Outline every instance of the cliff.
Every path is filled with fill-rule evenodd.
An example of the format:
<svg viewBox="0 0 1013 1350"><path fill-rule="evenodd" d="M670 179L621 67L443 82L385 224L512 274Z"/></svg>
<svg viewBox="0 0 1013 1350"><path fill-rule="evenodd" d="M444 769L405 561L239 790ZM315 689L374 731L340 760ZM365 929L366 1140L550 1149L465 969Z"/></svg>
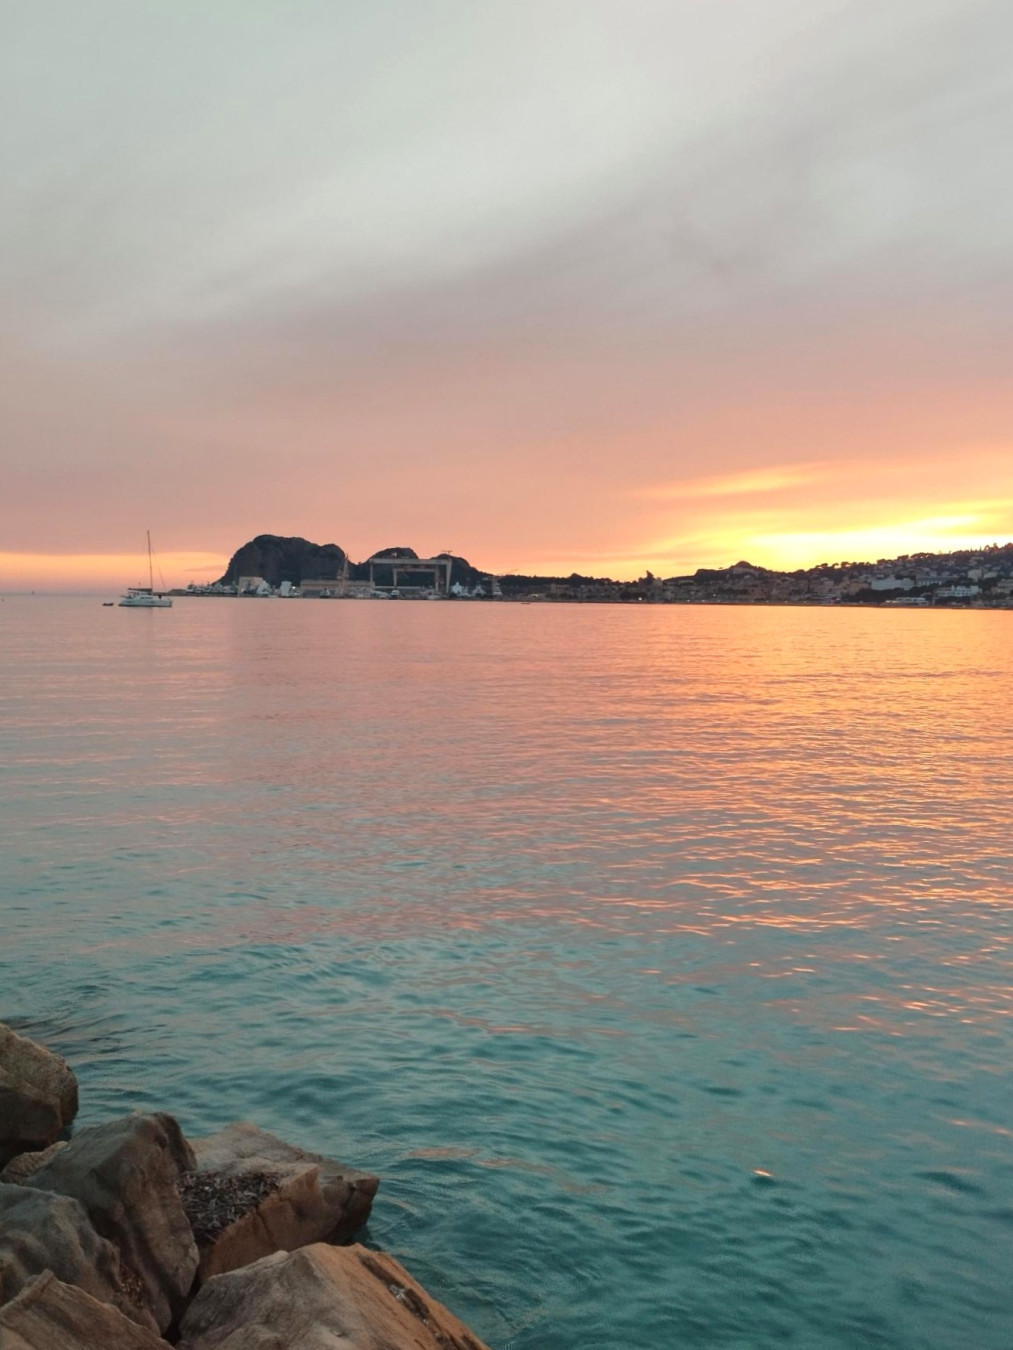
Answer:
<svg viewBox="0 0 1013 1350"><path fill-rule="evenodd" d="M348 555L336 544L320 545L299 537L283 537L263 533L243 545L232 556L225 574L214 584L235 586L240 577L260 577L276 589L285 580L299 587L305 580L335 580L342 574ZM451 585L459 584L470 590L489 580L489 574L473 567L467 560L456 556L452 558ZM381 549L369 556L376 560L416 559L419 555L409 546L397 546ZM369 576L368 560L357 564L348 560L348 576L350 580L367 580ZM438 554L438 558L447 558L448 554Z"/></svg>
<svg viewBox="0 0 1013 1350"><path fill-rule="evenodd" d="M284 580L299 586L304 579L335 579L341 574L346 558L345 551L335 544L319 545L300 537L282 537L263 533L245 544L233 554L226 571L217 584L236 585L240 577L261 577L276 589Z"/></svg>

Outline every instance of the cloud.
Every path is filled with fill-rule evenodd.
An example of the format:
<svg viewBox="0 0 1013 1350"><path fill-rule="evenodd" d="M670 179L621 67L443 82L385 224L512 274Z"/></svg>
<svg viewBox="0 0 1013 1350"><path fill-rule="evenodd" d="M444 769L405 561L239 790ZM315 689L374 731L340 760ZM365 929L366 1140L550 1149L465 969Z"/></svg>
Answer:
<svg viewBox="0 0 1013 1350"><path fill-rule="evenodd" d="M804 487L833 478L840 471L829 464L761 468L730 475L705 479L688 479L675 483L641 490L641 495L658 500L680 500L715 497L749 497Z"/></svg>
<svg viewBox="0 0 1013 1350"><path fill-rule="evenodd" d="M167 550L221 554L261 529L332 538L359 553L393 540L452 542L483 565L599 560L620 569L692 565L786 539L880 524L880 500L910 528L1010 494L1009 468L986 472L987 488L959 481L984 463L979 447L1013 440L1008 368L1013 188L1002 173L1013 101L1005 60L1013 17L997 0L858 1L732 0L718 7L685 0L495 0L471 7L452 0L136 5L122 0L13 6L0 60L10 114L0 122L0 451L4 472L0 536L8 550L126 555L149 522Z"/></svg>

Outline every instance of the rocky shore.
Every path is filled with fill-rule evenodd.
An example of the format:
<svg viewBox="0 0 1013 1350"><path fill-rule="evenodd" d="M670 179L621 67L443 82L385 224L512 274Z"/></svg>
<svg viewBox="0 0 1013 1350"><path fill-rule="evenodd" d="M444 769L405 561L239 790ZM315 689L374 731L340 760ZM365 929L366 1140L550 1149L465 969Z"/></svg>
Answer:
<svg viewBox="0 0 1013 1350"><path fill-rule="evenodd" d="M175 1344L183 1350L366 1350L487 1350L461 1322L423 1290L393 1258L352 1241L369 1217L379 1178L290 1145L251 1124L238 1122L208 1138L187 1140L172 1114L136 1114L79 1130L66 1138L79 1105L75 1074L60 1056L0 1025L0 1350L153 1350Z"/></svg>

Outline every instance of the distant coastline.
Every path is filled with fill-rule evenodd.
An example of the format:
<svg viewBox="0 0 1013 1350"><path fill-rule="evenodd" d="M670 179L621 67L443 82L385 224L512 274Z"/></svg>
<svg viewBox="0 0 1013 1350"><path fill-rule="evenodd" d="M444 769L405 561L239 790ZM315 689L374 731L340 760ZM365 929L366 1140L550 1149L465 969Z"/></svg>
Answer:
<svg viewBox="0 0 1013 1350"><path fill-rule="evenodd" d="M920 553L872 562L836 562L786 573L741 561L719 570L702 568L691 574L662 578L649 573L633 582L581 575L553 576L498 574L477 568L450 552L422 558L409 547L388 547L355 564L337 544L319 545L299 537L259 535L236 550L223 576L213 583L172 590L171 595L259 598L480 600L558 603L739 604L883 606L903 608L1013 608L1013 543L947 553Z"/></svg>

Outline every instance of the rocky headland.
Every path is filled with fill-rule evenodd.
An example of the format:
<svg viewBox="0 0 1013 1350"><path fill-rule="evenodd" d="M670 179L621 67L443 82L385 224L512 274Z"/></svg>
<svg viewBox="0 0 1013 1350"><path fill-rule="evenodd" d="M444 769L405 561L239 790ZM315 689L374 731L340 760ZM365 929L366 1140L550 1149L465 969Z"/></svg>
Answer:
<svg viewBox="0 0 1013 1350"><path fill-rule="evenodd" d="M351 1350L486 1350L482 1343L389 1255L353 1242L369 1217L379 1178L293 1146L249 1123L238 1122L207 1138L187 1139L172 1114L134 1114L69 1133L79 1102L73 1070L58 1055L0 1025L0 1280L0 1350L157 1350L173 1344L184 1350L329 1350L339 1344Z"/></svg>
<svg viewBox="0 0 1013 1350"><path fill-rule="evenodd" d="M224 574L213 585L221 587L236 587L243 577L260 577L271 587L277 589L285 583L297 588L307 581L337 581L343 577L352 582L366 582L370 576L369 559L356 564L341 547L333 543L320 545L299 537L287 537L264 534L255 537L235 551ZM465 559L447 554L437 554L437 559L449 561L451 565L450 583L472 589L491 576L471 566ZM391 546L379 550L370 557L374 564L383 560L417 560L419 555L409 546Z"/></svg>
<svg viewBox="0 0 1013 1350"><path fill-rule="evenodd" d="M451 598L562 602L700 604L833 604L949 608L1013 608L1013 543L942 553L918 553L870 562L844 561L784 572L743 561L721 568L698 568L694 573L663 578L648 572L636 580L622 581L573 573L568 576L498 574L473 567L466 559L443 553L428 561L448 563L451 571L444 590ZM419 560L414 550L404 546L384 548L357 564L336 544L319 545L301 538L264 534L250 540L234 553L223 576L208 586L190 586L189 594L253 594L256 588L243 583L262 581L262 593L302 594L332 598L371 582L381 589L398 585L401 595L421 594L436 579L423 572L405 575L393 583L387 562Z"/></svg>

